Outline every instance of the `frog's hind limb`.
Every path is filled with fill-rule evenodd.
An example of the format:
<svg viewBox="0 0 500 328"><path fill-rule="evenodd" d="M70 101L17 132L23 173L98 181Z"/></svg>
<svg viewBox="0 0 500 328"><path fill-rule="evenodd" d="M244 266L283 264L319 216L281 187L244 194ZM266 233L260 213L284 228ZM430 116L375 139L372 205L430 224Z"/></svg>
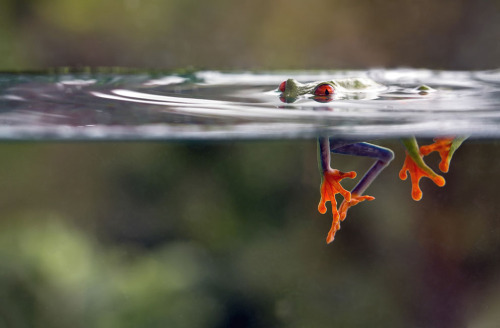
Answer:
<svg viewBox="0 0 500 328"><path fill-rule="evenodd" d="M356 142L338 141L326 138L319 138L319 144L320 168L323 174L321 189L321 199L318 208L321 214L326 212L325 202L330 200L332 205L333 219L331 228L326 239L327 243L331 243L334 239L336 231L340 229L340 222L346 218L347 210L360 202L367 200L374 200L373 196L361 195L369 186L386 166L391 162L394 157L393 153L390 149L371 144L364 142ZM375 162L352 190L351 192L346 192L344 188L340 186L339 181L346 177L354 178L357 174L353 172L344 173L330 168L330 152L341 154L361 156L375 158ZM344 196L344 200L337 211L334 195L339 192ZM328 186L335 184L338 189L333 194L329 191Z"/></svg>

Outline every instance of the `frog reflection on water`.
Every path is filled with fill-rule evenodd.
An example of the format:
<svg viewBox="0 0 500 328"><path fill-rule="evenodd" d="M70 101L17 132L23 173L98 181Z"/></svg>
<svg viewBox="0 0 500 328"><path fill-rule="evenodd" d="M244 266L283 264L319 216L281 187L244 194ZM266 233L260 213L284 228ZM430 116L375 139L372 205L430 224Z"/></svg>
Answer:
<svg viewBox="0 0 500 328"><path fill-rule="evenodd" d="M340 222L345 219L349 208L366 200L373 200L374 196L362 195L378 175L394 158L393 150L365 142L338 140L328 137L318 137L318 156L319 166L322 177L320 191L321 197L318 209L321 214L327 213L326 202L331 201L333 216L331 228L326 239L327 243L331 243L340 227ZM440 153L441 160L439 168L444 173L448 172L451 159L456 150L467 137L448 137L436 138L433 144L419 147L414 136L401 139L406 149L406 159L398 177L405 181L409 172L412 185L412 198L418 202L422 197L422 192L419 186L419 182L422 177L427 177L439 186L445 186L445 179L430 168L424 161L423 157L435 151ZM278 90L281 94L280 99L284 102L294 102L299 96L310 96L318 102L327 102L332 101L334 95L343 94L357 95L382 90L384 86L368 78L347 78L303 84L293 79L288 79L279 85ZM345 178L356 178L356 172L342 172L331 167L330 160L331 153L344 154L374 158L375 162L350 192L341 186L340 181ZM434 90L423 85L415 89L423 94ZM339 192L344 199L338 209L335 196Z"/></svg>

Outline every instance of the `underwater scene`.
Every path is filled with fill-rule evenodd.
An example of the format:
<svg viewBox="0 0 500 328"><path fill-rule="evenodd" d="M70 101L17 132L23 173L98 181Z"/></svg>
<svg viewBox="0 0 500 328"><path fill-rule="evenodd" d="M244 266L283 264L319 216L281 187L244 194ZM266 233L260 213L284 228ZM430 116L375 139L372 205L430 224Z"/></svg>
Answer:
<svg viewBox="0 0 500 328"><path fill-rule="evenodd" d="M125 71L110 69L62 70L0 73L0 311L0 327L368 327L494 327L500 320L500 209L497 189L500 182L500 70L456 71L417 69L382 69L327 71Z"/></svg>

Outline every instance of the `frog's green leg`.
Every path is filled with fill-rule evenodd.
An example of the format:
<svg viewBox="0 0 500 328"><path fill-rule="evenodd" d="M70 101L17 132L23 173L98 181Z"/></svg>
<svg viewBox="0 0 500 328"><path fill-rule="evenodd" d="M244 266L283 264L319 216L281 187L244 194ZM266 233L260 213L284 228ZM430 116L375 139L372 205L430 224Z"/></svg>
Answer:
<svg viewBox="0 0 500 328"><path fill-rule="evenodd" d="M398 176L403 180L407 180L407 171L409 172L412 184L412 197L415 201L419 201L422 197L422 192L419 186L419 182L422 177L429 177L437 186L445 186L445 179L441 176L437 174L429 167L424 162L415 138L412 137L403 139L402 141L406 148L406 158L403 166Z"/></svg>
<svg viewBox="0 0 500 328"><path fill-rule="evenodd" d="M323 214L326 212L325 201L330 200L332 205L333 217L332 225L327 237L327 243L333 242L335 233L340 229L340 222L346 218L347 210L360 202L367 200L374 200L373 196L361 195L368 187L378 175L389 163L394 157L393 152L389 149L363 142L356 142L336 141L325 138L320 138L319 141L320 168L323 173L323 179L321 187L321 200L318 209ZM351 193L347 192L349 197L344 196L344 199L338 211L334 197L325 198L324 183L328 179L333 179L328 177L330 168L330 152L376 158L377 160L353 189ZM355 177L356 173L354 172L343 173L336 170L332 170L338 172L337 175L342 180L342 174L347 174L347 177ZM339 184L338 186L344 190ZM340 193L343 193L338 189Z"/></svg>
<svg viewBox="0 0 500 328"><path fill-rule="evenodd" d="M448 172L451 159L454 153L467 138L465 135L461 137L447 137L435 138L433 144L420 147L420 153L425 156L435 151L439 152L440 158L441 156L441 161L439 165L439 169L444 173Z"/></svg>

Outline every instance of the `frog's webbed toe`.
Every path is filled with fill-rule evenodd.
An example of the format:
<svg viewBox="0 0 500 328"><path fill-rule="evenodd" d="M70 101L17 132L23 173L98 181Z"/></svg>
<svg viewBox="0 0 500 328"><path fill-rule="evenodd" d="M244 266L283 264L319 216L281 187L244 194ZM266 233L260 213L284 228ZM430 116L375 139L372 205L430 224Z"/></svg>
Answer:
<svg viewBox="0 0 500 328"><path fill-rule="evenodd" d="M426 166L419 165L415 162L411 156L407 152L405 161L403 166L398 176L403 180L407 180L407 171L410 175L412 186L412 198L418 202L422 197L422 192L419 185L420 180L422 177L426 177L430 179L437 185L441 187L445 185L445 179L441 176L437 174L431 169L424 164Z"/></svg>
<svg viewBox="0 0 500 328"><path fill-rule="evenodd" d="M351 200L344 199L338 211L335 209L334 216L330 230L327 236L326 241L328 244L333 242L336 233L340 228L340 222L344 220L347 214L347 210L351 207L361 202L366 200L370 201L376 198L372 196L364 195L366 196L360 196L355 194L351 194Z"/></svg>
<svg viewBox="0 0 500 328"><path fill-rule="evenodd" d="M435 151L438 152L441 158L441 161L439 165L439 169L444 173L448 172L451 159L453 154L451 150L452 148L452 144L455 139L454 137L450 138L435 138L433 144L429 145L421 146L420 149L421 154L425 156Z"/></svg>
<svg viewBox="0 0 500 328"><path fill-rule="evenodd" d="M357 205L357 204L366 200L370 201L375 199L375 197L367 195L363 195L363 196L352 193L351 194L351 199L350 201L344 200L339 208L340 221L343 221L346 217L348 209L353 206Z"/></svg>

